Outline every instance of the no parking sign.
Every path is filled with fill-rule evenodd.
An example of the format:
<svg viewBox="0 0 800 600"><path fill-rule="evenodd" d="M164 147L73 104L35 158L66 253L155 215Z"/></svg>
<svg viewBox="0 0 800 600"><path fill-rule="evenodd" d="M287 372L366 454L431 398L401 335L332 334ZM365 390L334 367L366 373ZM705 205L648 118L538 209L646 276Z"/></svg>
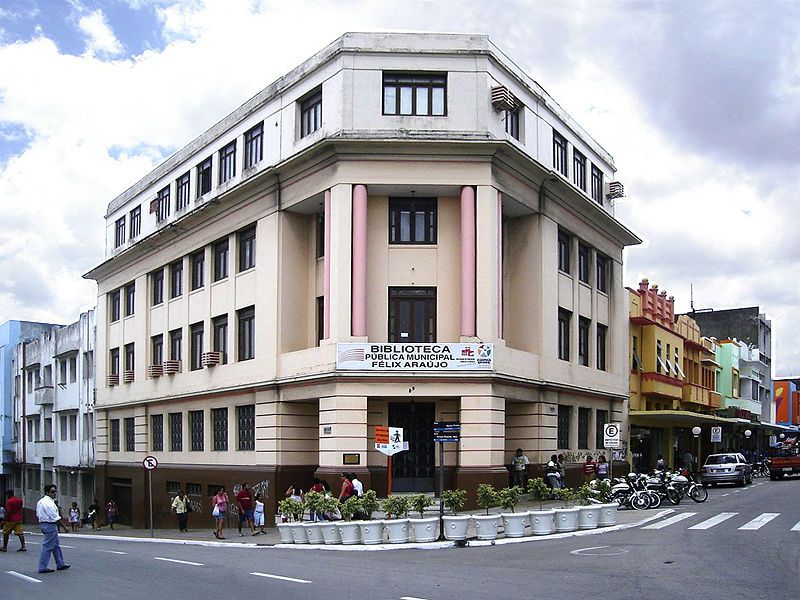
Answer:
<svg viewBox="0 0 800 600"><path fill-rule="evenodd" d="M620 432L620 426L616 423L608 423L604 425L604 448L609 449L616 449L621 447Z"/></svg>

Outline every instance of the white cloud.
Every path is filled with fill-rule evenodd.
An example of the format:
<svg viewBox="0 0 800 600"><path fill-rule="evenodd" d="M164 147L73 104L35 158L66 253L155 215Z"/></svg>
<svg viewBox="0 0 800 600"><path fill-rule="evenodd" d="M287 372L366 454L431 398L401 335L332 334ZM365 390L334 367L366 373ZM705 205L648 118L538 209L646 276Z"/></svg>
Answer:
<svg viewBox="0 0 800 600"><path fill-rule="evenodd" d="M88 14L81 16L78 21L79 28L87 35L86 44L86 54L90 56L103 55L113 56L119 54L123 51L123 47L110 27L102 10L98 9Z"/></svg>

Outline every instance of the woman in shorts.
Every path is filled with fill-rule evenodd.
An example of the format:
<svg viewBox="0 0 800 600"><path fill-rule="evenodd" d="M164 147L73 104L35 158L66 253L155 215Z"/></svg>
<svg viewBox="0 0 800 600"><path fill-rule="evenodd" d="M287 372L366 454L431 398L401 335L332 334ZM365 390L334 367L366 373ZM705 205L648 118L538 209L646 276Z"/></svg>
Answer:
<svg viewBox="0 0 800 600"><path fill-rule="evenodd" d="M225 539L223 535L223 529L228 507L229 499L224 487L217 488L217 492L213 499L214 505L214 509L212 513L216 520L216 529L214 534L217 539Z"/></svg>
<svg viewBox="0 0 800 600"><path fill-rule="evenodd" d="M264 508L265 506L262 498L262 494L258 493L255 497L254 522L254 530L252 535L265 534L264 527Z"/></svg>
<svg viewBox="0 0 800 600"><path fill-rule="evenodd" d="M76 502L72 502L71 506L69 510L69 523L73 532L77 530L76 529L80 523L80 511Z"/></svg>

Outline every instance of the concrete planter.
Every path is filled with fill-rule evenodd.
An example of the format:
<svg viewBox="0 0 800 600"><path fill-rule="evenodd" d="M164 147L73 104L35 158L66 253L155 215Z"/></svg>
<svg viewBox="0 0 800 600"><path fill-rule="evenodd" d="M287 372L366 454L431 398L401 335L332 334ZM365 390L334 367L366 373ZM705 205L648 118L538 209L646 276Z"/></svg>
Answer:
<svg viewBox="0 0 800 600"><path fill-rule="evenodd" d="M414 533L415 541L418 542L433 542L438 538L437 525L439 521L439 517L428 517L430 518L410 519L410 525Z"/></svg>
<svg viewBox="0 0 800 600"><path fill-rule="evenodd" d="M293 544L294 540L291 528L293 524L291 523L277 523L276 525L279 531L281 539L281 543L288 544Z"/></svg>
<svg viewBox="0 0 800 600"><path fill-rule="evenodd" d="M320 526L324 523L318 522L312 523L304 523L309 543L312 544L323 544L324 540L322 532Z"/></svg>
<svg viewBox="0 0 800 600"><path fill-rule="evenodd" d="M302 522L294 522L289 524L292 536L295 544L308 544L309 542L307 530Z"/></svg>
<svg viewBox="0 0 800 600"><path fill-rule="evenodd" d="M373 521L364 521L360 522L360 530L362 543L369 545L382 544L384 540L383 531L383 521L379 520Z"/></svg>
<svg viewBox="0 0 800 600"><path fill-rule="evenodd" d="M599 527L606 527L615 525L617 517L618 505L617 503L610 503L598 505L600 515L597 523Z"/></svg>
<svg viewBox="0 0 800 600"><path fill-rule="evenodd" d="M555 511L551 509L552 510L532 511L528 512L533 535L547 535L555 532Z"/></svg>
<svg viewBox="0 0 800 600"><path fill-rule="evenodd" d="M319 525L322 532L325 545L336 545L342 543L341 534L339 530L339 522L326 522Z"/></svg>
<svg viewBox="0 0 800 600"><path fill-rule="evenodd" d="M443 516L444 528L444 535L447 540L456 541L465 540L467 536L467 532L471 517L468 515L459 516L459 515Z"/></svg>
<svg viewBox="0 0 800 600"><path fill-rule="evenodd" d="M409 539L409 518L404 518L402 519L389 519L384 521L384 526L386 530L388 538L388 542L393 544L402 543L407 543Z"/></svg>
<svg viewBox="0 0 800 600"><path fill-rule="evenodd" d="M525 528L528 523L529 519L527 511L522 513L502 513L501 516L503 523L505 537L510 538L514 538L523 537L525 534Z"/></svg>
<svg viewBox="0 0 800 600"><path fill-rule="evenodd" d="M598 521L600 514L600 505L588 505L579 507L579 512L578 527L582 530L595 529L598 525Z"/></svg>
<svg viewBox="0 0 800 600"><path fill-rule="evenodd" d="M497 538L500 519L500 515L496 514L491 514L489 515L473 515L473 519L475 523L477 538L480 540L493 540Z"/></svg>
<svg viewBox="0 0 800 600"><path fill-rule="evenodd" d="M555 515L556 532L567 532L576 531L578 528L579 512L579 508L568 508L566 509L554 509Z"/></svg>
<svg viewBox="0 0 800 600"><path fill-rule="evenodd" d="M353 545L361 542L360 523L356 521L356 522L342 521L338 522L342 543L344 545Z"/></svg>

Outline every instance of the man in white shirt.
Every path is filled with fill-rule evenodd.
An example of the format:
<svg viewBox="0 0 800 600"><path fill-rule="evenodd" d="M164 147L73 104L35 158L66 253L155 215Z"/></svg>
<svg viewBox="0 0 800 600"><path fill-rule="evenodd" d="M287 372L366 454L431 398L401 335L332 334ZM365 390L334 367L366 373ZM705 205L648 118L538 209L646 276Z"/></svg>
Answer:
<svg viewBox="0 0 800 600"><path fill-rule="evenodd" d="M363 484L357 477L356 473L351 473L351 482L354 488L354 493L360 498L364 493Z"/></svg>
<svg viewBox="0 0 800 600"><path fill-rule="evenodd" d="M71 566L64 562L59 540L57 523L60 519L57 507L54 500L57 494L57 485L49 484L44 487L45 495L39 500L36 506L36 514L44 539L41 546L38 573L50 573L55 571L49 568L50 554L54 557L58 572L67 569Z"/></svg>

